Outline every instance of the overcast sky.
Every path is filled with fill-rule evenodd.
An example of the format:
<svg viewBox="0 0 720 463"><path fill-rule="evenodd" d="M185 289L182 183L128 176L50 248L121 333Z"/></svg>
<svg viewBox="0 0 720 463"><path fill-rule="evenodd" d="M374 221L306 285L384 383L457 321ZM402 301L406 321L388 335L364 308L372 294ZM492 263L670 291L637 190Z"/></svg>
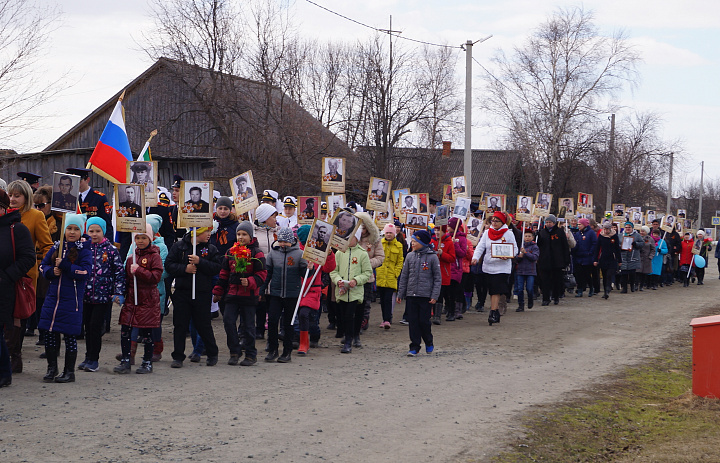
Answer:
<svg viewBox="0 0 720 463"><path fill-rule="evenodd" d="M597 25L605 32L623 28L645 60L640 69L642 79L638 88L625 93L621 102L629 109L618 114L619 119L637 109L658 111L664 119L664 138L681 139L690 158L678 176L699 177L699 161L706 161L706 177L720 178L720 158L716 153L716 132L720 117L720 93L717 89L720 78L720 2L703 0L588 0L582 6L595 12ZM45 110L50 116L43 127L25 133L14 141L19 152L41 150L81 120L153 63L139 47L143 32L152 33L146 0L61 0L61 27L55 32L48 57L42 63L48 77L69 71L69 81L75 84ZM491 39L473 48L475 58L484 64L498 47L509 53L512 46L518 44L559 5L570 5L574 3L537 0L368 0L315 0L322 5L373 27L388 28L390 14L393 18L393 29L402 31L403 36L453 45L493 35ZM289 5L302 35L322 39L362 39L372 35L372 31L333 15L303 0L297 0ZM475 108L473 117L478 123L473 132L473 148L493 148L498 134L489 127L481 112ZM482 70L476 67L473 73L476 83L474 97L479 95ZM133 149L140 149L145 140L129 140Z"/></svg>

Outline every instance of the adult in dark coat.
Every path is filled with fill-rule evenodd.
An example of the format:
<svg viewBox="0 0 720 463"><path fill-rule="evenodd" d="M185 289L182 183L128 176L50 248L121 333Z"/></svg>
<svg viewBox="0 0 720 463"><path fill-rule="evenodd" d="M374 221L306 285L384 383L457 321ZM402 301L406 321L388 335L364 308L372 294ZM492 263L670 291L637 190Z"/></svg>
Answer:
<svg viewBox="0 0 720 463"><path fill-rule="evenodd" d="M573 267L578 286L577 288L576 297L582 297L585 288L589 286L589 297L594 296L594 289L591 277L594 259L597 252L597 236L594 230L590 226L589 218L581 218L578 222L578 230L573 234L577 244L572 250Z"/></svg>
<svg viewBox="0 0 720 463"><path fill-rule="evenodd" d="M617 233L614 231L610 222L606 222L603 226L603 229L598 238L598 243L593 265L602 271L604 291L603 299L608 299L616 273L621 264L621 260L620 239Z"/></svg>
<svg viewBox="0 0 720 463"><path fill-rule="evenodd" d="M115 240L112 222L112 206L109 202L107 196L103 193L92 189L89 183L89 177L91 170L82 168L67 168L68 173L80 176L80 183L79 187L80 195L79 199L81 212L85 214L88 219L96 216L102 218L106 223L106 228L105 237L113 243Z"/></svg>
<svg viewBox="0 0 720 463"><path fill-rule="evenodd" d="M682 238L675 228L673 228L671 233L664 234L666 243L668 247L667 262L664 275L665 275L664 284L670 286L677 275L676 274L678 267L678 261L682 246Z"/></svg>
<svg viewBox="0 0 720 463"><path fill-rule="evenodd" d="M559 302L560 295L564 292L563 270L570 264L570 251L565 231L558 226L556 217L550 213L545 219L545 226L538 232L537 243L540 253L537 265L538 273L542 274L541 287L543 300L542 305L547 306L552 298L556 306Z"/></svg>
<svg viewBox="0 0 720 463"><path fill-rule="evenodd" d="M7 212L10 201L6 192L0 189L0 290L4 296L0 299L0 387L10 386L11 382L11 368L10 357L4 335L5 327L13 324L14 320L13 316L15 301L15 283L29 271L36 263L35 247L28 228L21 223L21 216L19 211Z"/></svg>

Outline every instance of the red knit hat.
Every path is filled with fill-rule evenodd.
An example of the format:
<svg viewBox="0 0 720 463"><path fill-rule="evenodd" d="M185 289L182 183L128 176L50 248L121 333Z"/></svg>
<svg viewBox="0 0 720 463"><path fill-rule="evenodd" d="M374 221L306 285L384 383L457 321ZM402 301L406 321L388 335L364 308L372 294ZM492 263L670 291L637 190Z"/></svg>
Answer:
<svg viewBox="0 0 720 463"><path fill-rule="evenodd" d="M499 211L495 211L492 217L497 218L503 223L507 223L507 218L505 214L503 212Z"/></svg>

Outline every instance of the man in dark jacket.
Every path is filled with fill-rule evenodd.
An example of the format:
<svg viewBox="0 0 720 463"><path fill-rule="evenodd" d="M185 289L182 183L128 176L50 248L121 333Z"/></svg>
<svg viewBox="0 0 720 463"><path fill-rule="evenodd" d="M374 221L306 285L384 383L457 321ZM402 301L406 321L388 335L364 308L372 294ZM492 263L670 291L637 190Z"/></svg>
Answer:
<svg viewBox="0 0 720 463"><path fill-rule="evenodd" d="M578 230L574 234L575 239L577 244L572 251L574 273L578 283L576 297L582 297L586 286L589 286L589 297L594 296L594 287L591 278L594 259L597 249L597 236L594 230L590 226L589 218L581 218L578 222Z"/></svg>
<svg viewBox="0 0 720 463"><path fill-rule="evenodd" d="M166 259L165 266L169 274L175 278L175 290L172 296L174 311L173 319L174 329L174 346L172 368L179 368L183 366L186 335L191 319L205 346L207 355L207 367L216 365L218 357L218 349L211 324L211 314L210 310L212 301L213 277L220 273L223 256L220 255L216 247L209 242L211 228L203 227L194 230L172 246ZM193 254L192 234L196 235L196 250ZM195 298L192 298L193 282L194 274Z"/></svg>
<svg viewBox="0 0 720 463"><path fill-rule="evenodd" d="M677 276L678 264L679 255L682 247L682 238L674 227L671 233L666 233L665 238L668 248L668 261L665 267L665 275L664 284L668 286L672 285L673 281Z"/></svg>
<svg viewBox="0 0 720 463"><path fill-rule="evenodd" d="M537 263L538 273L542 274L541 287L543 300L542 305L546 306L550 304L551 295L555 305L558 305L560 296L564 291L563 270L570 264L570 255L568 242L564 230L557 226L557 220L555 216L551 214L545 218L545 224L538 234L537 242L540 252L540 256Z"/></svg>

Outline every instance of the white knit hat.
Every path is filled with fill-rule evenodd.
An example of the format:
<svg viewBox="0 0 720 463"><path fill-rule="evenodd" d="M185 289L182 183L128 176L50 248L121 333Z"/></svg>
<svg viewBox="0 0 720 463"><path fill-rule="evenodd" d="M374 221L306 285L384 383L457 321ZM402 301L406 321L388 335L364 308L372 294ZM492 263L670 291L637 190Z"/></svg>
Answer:
<svg viewBox="0 0 720 463"><path fill-rule="evenodd" d="M258 222L259 223L263 223L269 219L273 214L277 213L276 207L272 205L267 203L263 203L256 209L255 216Z"/></svg>

